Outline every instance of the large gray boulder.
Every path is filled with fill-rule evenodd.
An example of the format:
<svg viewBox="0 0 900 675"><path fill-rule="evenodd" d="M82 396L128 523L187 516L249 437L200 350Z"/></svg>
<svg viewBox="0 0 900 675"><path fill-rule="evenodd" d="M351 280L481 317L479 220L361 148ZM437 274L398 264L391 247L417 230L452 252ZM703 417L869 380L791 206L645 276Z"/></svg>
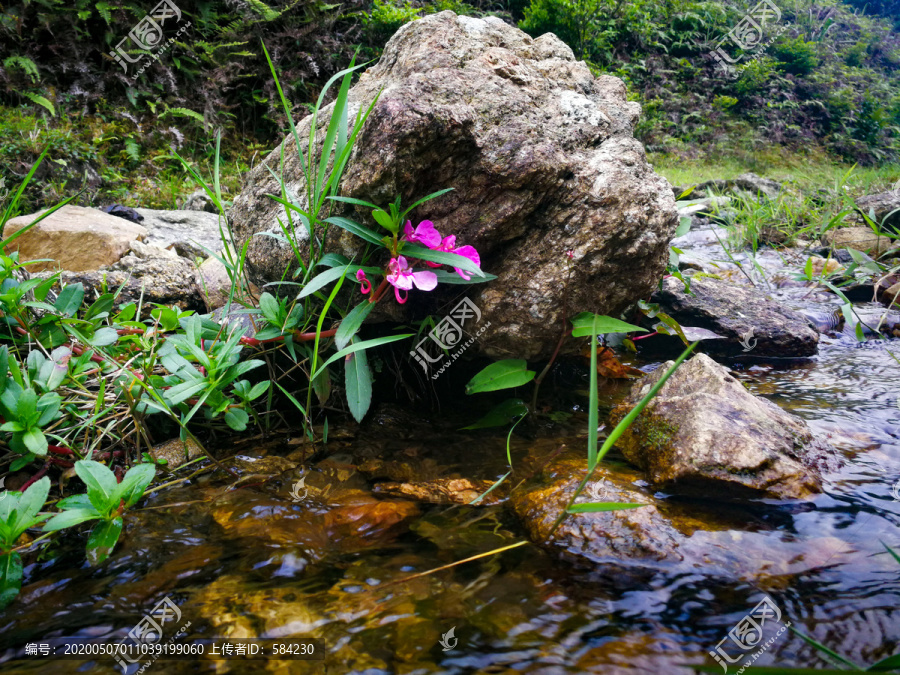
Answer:
<svg viewBox="0 0 900 675"><path fill-rule="evenodd" d="M456 234L458 245L471 244L479 250L484 270L500 277L489 284L472 287L470 295L491 327L472 346L491 356L541 357L553 352L564 315L578 308L613 314L652 290L664 270L677 219L671 187L648 165L642 145L632 137L641 106L627 100L624 82L612 76L594 77L565 44L550 33L535 39L495 18L477 19L446 11L406 24L388 43L378 64L363 74L350 93L352 114L382 92L350 160L341 193L386 205L400 194L406 205L444 186L456 190L420 208L412 220L431 219L443 235ZM284 209L267 196L281 191L268 169L278 172L282 153L280 146L248 175L244 190L235 201L232 216L238 247L250 238L248 261L252 279L259 284L282 279L285 269L295 268L291 249L270 237L253 237L261 232L281 233L276 217L284 218ZM303 201L306 188L292 138L284 140L286 185ZM438 309L437 301L449 299L440 288L434 293L413 292L403 311L417 315ZM333 227L326 240L326 249L359 257L361 243ZM567 250L573 251L567 308L562 301L569 274ZM310 119L298 123L300 138L307 137Z"/></svg>
<svg viewBox="0 0 900 675"><path fill-rule="evenodd" d="M831 449L816 439L804 421L791 415L765 399L754 396L723 367L704 354L699 354L682 364L619 439L618 444L629 461L646 472L648 478L654 485L707 497L751 495L790 498L802 497L820 491L821 472L837 468L838 462ZM671 366L669 361L639 382L627 399L613 410L609 423L617 425Z"/></svg>

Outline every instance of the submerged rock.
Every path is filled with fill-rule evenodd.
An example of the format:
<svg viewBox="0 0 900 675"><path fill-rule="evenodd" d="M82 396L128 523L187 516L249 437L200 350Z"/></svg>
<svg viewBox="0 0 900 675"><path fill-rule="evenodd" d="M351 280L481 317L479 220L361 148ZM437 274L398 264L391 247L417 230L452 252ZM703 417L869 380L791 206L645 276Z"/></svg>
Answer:
<svg viewBox="0 0 900 675"><path fill-rule="evenodd" d="M680 560L676 548L683 537L658 511L651 497L636 487L628 479L628 472L614 473L602 466L598 467L592 479L575 503L598 501L647 504L638 508L567 516L549 540L549 532L587 471L586 460L582 457L563 456L547 464L539 475L512 491L509 503L535 543L555 549L562 557L575 561L586 559L596 562L615 560L625 562ZM640 477L632 473L634 481Z"/></svg>
<svg viewBox="0 0 900 675"><path fill-rule="evenodd" d="M483 269L500 277L489 284L474 286L471 296L489 328L471 348L495 357L538 358L553 353L566 310L561 299L568 280L569 304L612 315L652 290L667 264L669 241L677 225L674 197L666 180L654 172L633 132L641 107L627 99L624 82L609 75L595 77L561 40L549 33L536 39L494 17L479 19L444 11L404 25L389 41L378 64L364 73L349 95L351 115L382 92L349 162L342 188L344 195L387 205L399 194L406 205L442 187L455 190L417 210L412 219L433 221L439 231L479 250ZM291 248L270 237L253 236L262 232L282 233L276 218L284 218L283 208L268 196L282 191L269 169L278 172L283 149L286 187L303 201L306 188L291 136L248 175L245 188L234 202L233 217L238 246L249 240L248 268L256 284L279 280L297 266ZM332 226L326 240L326 249L360 259L363 242ZM441 287L431 294L413 292L414 301L395 309L401 312L436 310L449 297ZM300 138L307 137L311 118L297 124ZM329 108L318 119L327 124Z"/></svg>
<svg viewBox="0 0 900 675"><path fill-rule="evenodd" d="M735 285L710 277L691 277L690 294L685 292L684 284L673 276L664 280L662 289L653 294L652 301L660 304L660 309L684 326L703 328L722 336L722 339L703 340L697 349L718 356L733 356L749 353L754 356L805 357L816 355L818 345L818 333L810 325L806 317L766 297L761 289Z"/></svg>
<svg viewBox="0 0 900 675"><path fill-rule="evenodd" d="M645 471L651 483L680 491L708 496L718 493L724 496L754 492L771 497L798 498L820 491L820 471L837 468L837 460L826 445L817 441L804 421L787 413L771 402L751 394L726 369L705 355L699 354L682 364L619 440L618 445L628 460ZM625 401L613 410L609 423L617 425L670 367L670 361L642 380Z"/></svg>
<svg viewBox="0 0 900 675"><path fill-rule="evenodd" d="M443 478L429 481L409 482L405 483L387 482L377 484L374 488L375 493L438 504L469 504L493 486L495 482L487 480L473 480L462 478ZM505 486L501 485L478 501L478 505L493 505L502 501L501 496L506 494Z"/></svg>
<svg viewBox="0 0 900 675"><path fill-rule="evenodd" d="M116 263L129 249L132 241L144 239L149 231L143 226L98 210L69 204L61 208L40 222L6 248L10 251L19 251L21 261L49 259L53 262L36 263L28 266L28 271L54 270L58 268L76 272L96 270L103 266ZM32 222L45 211L10 219L3 228L3 238L7 238Z"/></svg>

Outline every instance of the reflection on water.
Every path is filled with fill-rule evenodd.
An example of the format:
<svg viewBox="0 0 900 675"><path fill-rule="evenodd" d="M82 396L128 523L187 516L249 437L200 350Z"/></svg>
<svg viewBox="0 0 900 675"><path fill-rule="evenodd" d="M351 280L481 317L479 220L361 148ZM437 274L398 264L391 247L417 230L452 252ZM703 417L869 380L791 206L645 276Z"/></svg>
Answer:
<svg viewBox="0 0 900 675"><path fill-rule="evenodd" d="M714 663L708 655L767 593L781 610L782 618L859 664L871 663L900 650L900 566L885 553L880 541L900 547L900 503L890 491L900 477L900 368L887 351L900 352L898 341L858 345L848 336L823 337L819 356L807 362L735 364L738 377L753 391L802 417L846 456L846 467L827 479L825 494L809 501L713 504L661 495L670 514L686 514L710 524L690 537L686 562L634 571L572 568L532 545L406 581L415 574L521 540L524 532L502 505L480 508L421 504L372 494L373 481L444 477L495 478L505 472L505 435L454 431L462 424L446 421L427 436L386 432L375 419L358 438L338 442L328 457L310 468L283 446L245 452L242 467L251 474L279 454L275 479L251 480L235 491L217 476L149 497L144 508L128 521L121 545L106 564L90 569L75 541L61 545L29 561L22 595L0 618L0 639L5 646L56 635L123 637L150 607L167 595L178 603L194 637L316 636L328 647L324 662L157 662L154 672L407 673L541 673L694 672L687 664ZM755 664L824 667L828 662L788 631L772 643ZM7 661L3 672L76 673L78 662ZM526 439L514 438L513 463L532 453L549 453L560 438ZM85 662L77 672L114 672L112 661ZM446 652L439 641L452 628L458 643ZM299 477L305 475L303 500L290 494ZM740 556L720 556L724 542Z"/></svg>

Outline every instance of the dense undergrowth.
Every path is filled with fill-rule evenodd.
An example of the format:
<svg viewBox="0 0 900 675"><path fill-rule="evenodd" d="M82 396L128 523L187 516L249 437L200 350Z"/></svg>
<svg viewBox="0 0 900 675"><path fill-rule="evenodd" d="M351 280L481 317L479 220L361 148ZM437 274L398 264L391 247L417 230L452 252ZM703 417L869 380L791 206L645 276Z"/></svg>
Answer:
<svg viewBox="0 0 900 675"><path fill-rule="evenodd" d="M223 128L222 183L227 196L238 191L242 174L280 140L285 124L260 46L264 36L291 101L295 118L314 100L325 81L359 49L361 61L377 57L389 37L404 23L442 9L479 16L495 14L535 35L553 30L596 70L621 76L645 111L635 131L650 152L671 161L717 162L723 157L751 157L780 154L777 148L818 149L815 160L825 166L839 163L873 165L896 161L900 150L900 40L896 25L896 2L867 3L784 0L778 3L781 20L766 25L767 36L787 27L761 54L740 52L726 37L751 7L735 1L678 0L617 3L607 0L416 1L378 0L344 4L244 1L229 3L212 1L179 8L183 35L163 24L164 37L173 39L157 60L143 59L144 73L123 69L114 48L121 43L129 60L142 54L127 37L152 6L87 1L38 0L11 4L0 13L0 112L0 177L7 187L18 182L49 143L49 158L21 200L22 210L36 209L83 189L76 202L96 205L114 202L174 209L193 184L172 151L179 151L196 166L209 166L213 153L210 129ZM732 78L709 55L724 37L723 49L738 62Z"/></svg>

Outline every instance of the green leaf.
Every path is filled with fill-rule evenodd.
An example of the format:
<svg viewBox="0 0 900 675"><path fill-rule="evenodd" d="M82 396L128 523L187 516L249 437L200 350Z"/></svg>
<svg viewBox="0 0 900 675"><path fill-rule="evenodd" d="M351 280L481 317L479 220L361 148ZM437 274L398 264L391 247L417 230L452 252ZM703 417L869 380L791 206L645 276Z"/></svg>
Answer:
<svg viewBox="0 0 900 675"><path fill-rule="evenodd" d="M75 470L80 479L85 483L91 503L102 514L108 513L114 508L118 507L118 501L113 503L118 484L114 474L107 466L92 460L80 460L75 463Z"/></svg>
<svg viewBox="0 0 900 675"><path fill-rule="evenodd" d="M572 337L579 337L591 335L592 331L596 329L598 335L603 334L637 332L647 332L646 329L633 325L605 315L596 315L588 312L584 312L577 315L571 319L573 326ZM596 316L596 324L594 324L594 317Z"/></svg>
<svg viewBox="0 0 900 675"><path fill-rule="evenodd" d="M31 485L21 495L15 508L16 519L12 524L12 534L14 539L18 539L25 530L33 526L47 498L50 486L49 478L45 476Z"/></svg>
<svg viewBox="0 0 900 675"><path fill-rule="evenodd" d="M383 337L354 343L332 355L328 360L319 367L309 380L314 380L322 370L335 361L357 351L367 349L385 344L412 337L412 334L402 334L400 335Z"/></svg>
<svg viewBox="0 0 900 675"><path fill-rule="evenodd" d="M385 229L392 233L396 233L398 231L398 227L394 223L390 215L382 209L378 208L373 210L372 215L376 222Z"/></svg>
<svg viewBox="0 0 900 675"><path fill-rule="evenodd" d="M13 601L20 591L23 574L23 567L21 558L18 553L13 552L0 556L0 610L4 609Z"/></svg>
<svg viewBox="0 0 900 675"><path fill-rule="evenodd" d="M506 359L489 365L473 377L466 386L466 393L470 394L500 390L520 386L529 382L533 379L536 373L527 369L526 361L519 359Z"/></svg>
<svg viewBox="0 0 900 675"><path fill-rule="evenodd" d="M62 510L77 509L93 509L87 494L78 494L61 499L56 504L57 507Z"/></svg>
<svg viewBox="0 0 900 675"><path fill-rule="evenodd" d="M45 97L39 94L33 92L23 91L22 94L30 100L48 110L52 116L56 117L56 112L52 103Z"/></svg>
<svg viewBox="0 0 900 675"><path fill-rule="evenodd" d="M401 221L413 210L418 206L424 203L440 196L454 190L454 188L446 188L430 194L420 199L407 208L401 215Z"/></svg>
<svg viewBox="0 0 900 675"><path fill-rule="evenodd" d="M402 247L402 254L408 257L449 265L453 267L462 269L479 277L483 277L484 275L479 266L472 261L465 257L454 253L433 250L413 244L407 243Z"/></svg>
<svg viewBox="0 0 900 675"><path fill-rule="evenodd" d="M485 283L497 279L496 275L485 273L480 277L473 277L468 280L461 278L455 271L451 271L440 269L431 270L436 276L439 284L463 285L472 284Z"/></svg>
<svg viewBox="0 0 900 675"><path fill-rule="evenodd" d="M271 323L278 325L280 325L280 305L274 296L269 293L265 292L261 294L259 301L259 306L265 318Z"/></svg>
<svg viewBox="0 0 900 675"><path fill-rule="evenodd" d="M861 670L857 664L841 656L816 640L790 625L788 625L789 630L796 635L819 651L829 655L833 659L851 667L852 669L857 671Z"/></svg>
<svg viewBox="0 0 900 675"><path fill-rule="evenodd" d="M568 509L568 513L572 514L601 512L639 508L648 504L630 503L598 502L574 504Z"/></svg>
<svg viewBox="0 0 900 675"><path fill-rule="evenodd" d="M143 495L146 489L155 477L156 466L152 463L142 463L136 465L129 469L117 487L110 500L117 504L121 501L124 501L126 508L134 505Z"/></svg>
<svg viewBox="0 0 900 675"><path fill-rule="evenodd" d="M512 422L517 418L528 413L528 408L522 399L507 399L490 410L487 414L471 425L461 428L467 430L503 426Z"/></svg>
<svg viewBox="0 0 900 675"><path fill-rule="evenodd" d="M345 362L345 387L348 405L351 413L357 422L361 422L371 405L372 393L372 377L365 351L359 351L348 356Z"/></svg>
<svg viewBox="0 0 900 675"><path fill-rule="evenodd" d="M378 246L384 246L380 236L371 230L347 218L336 216L325 219L325 222L336 225L341 228L365 240Z"/></svg>
<svg viewBox="0 0 900 675"><path fill-rule="evenodd" d="M164 398L168 404L173 406L183 402L206 388L210 384L205 380L198 379L193 381L183 382L170 388L163 393Z"/></svg>
<svg viewBox="0 0 900 675"><path fill-rule="evenodd" d="M677 228L673 238L678 238L685 235L690 231L692 219L688 216L680 217L679 225Z"/></svg>
<svg viewBox="0 0 900 675"><path fill-rule="evenodd" d="M271 382L269 380L265 380L258 383L251 388L246 398L251 401L261 396L269 390Z"/></svg>
<svg viewBox="0 0 900 675"><path fill-rule="evenodd" d="M233 408L228 410L224 417L225 421L232 430L239 431L243 431L246 429L249 416L247 412L239 408Z"/></svg>
<svg viewBox="0 0 900 675"><path fill-rule="evenodd" d="M359 206L375 209L380 208L375 204L362 200L354 198L338 196L332 196L327 198L339 202L347 203Z"/></svg>
<svg viewBox="0 0 900 675"><path fill-rule="evenodd" d="M48 451L48 444L46 438L41 430L37 427L33 427L24 433L22 437L22 441L27 449L34 454L42 456L46 455Z"/></svg>
<svg viewBox="0 0 900 675"><path fill-rule="evenodd" d="M298 299L305 297L317 291L326 285L342 277L350 269L350 265L342 268L331 268L319 274L308 282L298 296Z"/></svg>
<svg viewBox="0 0 900 675"><path fill-rule="evenodd" d="M64 529L75 526L87 521L100 518L101 514L94 508L86 509L79 508L75 509L69 509L57 514L53 515L41 529L45 532L50 532Z"/></svg>
<svg viewBox="0 0 900 675"><path fill-rule="evenodd" d="M868 672L886 672L900 669L900 654L895 654L879 661L869 666L866 670Z"/></svg>
<svg viewBox="0 0 900 675"><path fill-rule="evenodd" d="M889 554L900 564L900 555L894 550L882 541L881 543Z"/></svg>
<svg viewBox="0 0 900 675"><path fill-rule="evenodd" d="M104 327L95 331L93 337L88 340L88 342L91 346L98 347L108 346L115 343L118 339L118 334L115 329L108 327Z"/></svg>
<svg viewBox="0 0 900 675"><path fill-rule="evenodd" d="M95 525L90 534L86 546L87 559L90 563L95 565L100 563L107 559L112 552L118 540L122 530L123 522L121 516L111 520L102 520Z"/></svg>
<svg viewBox="0 0 900 675"><path fill-rule="evenodd" d="M73 317L82 304L85 292L82 283L80 283L66 285L60 292L54 305L59 312L64 316Z"/></svg>
<svg viewBox="0 0 900 675"><path fill-rule="evenodd" d="M353 337L358 331L376 304L365 300L355 307L345 316L337 330L335 337L335 343L338 349L342 349L348 345Z"/></svg>

